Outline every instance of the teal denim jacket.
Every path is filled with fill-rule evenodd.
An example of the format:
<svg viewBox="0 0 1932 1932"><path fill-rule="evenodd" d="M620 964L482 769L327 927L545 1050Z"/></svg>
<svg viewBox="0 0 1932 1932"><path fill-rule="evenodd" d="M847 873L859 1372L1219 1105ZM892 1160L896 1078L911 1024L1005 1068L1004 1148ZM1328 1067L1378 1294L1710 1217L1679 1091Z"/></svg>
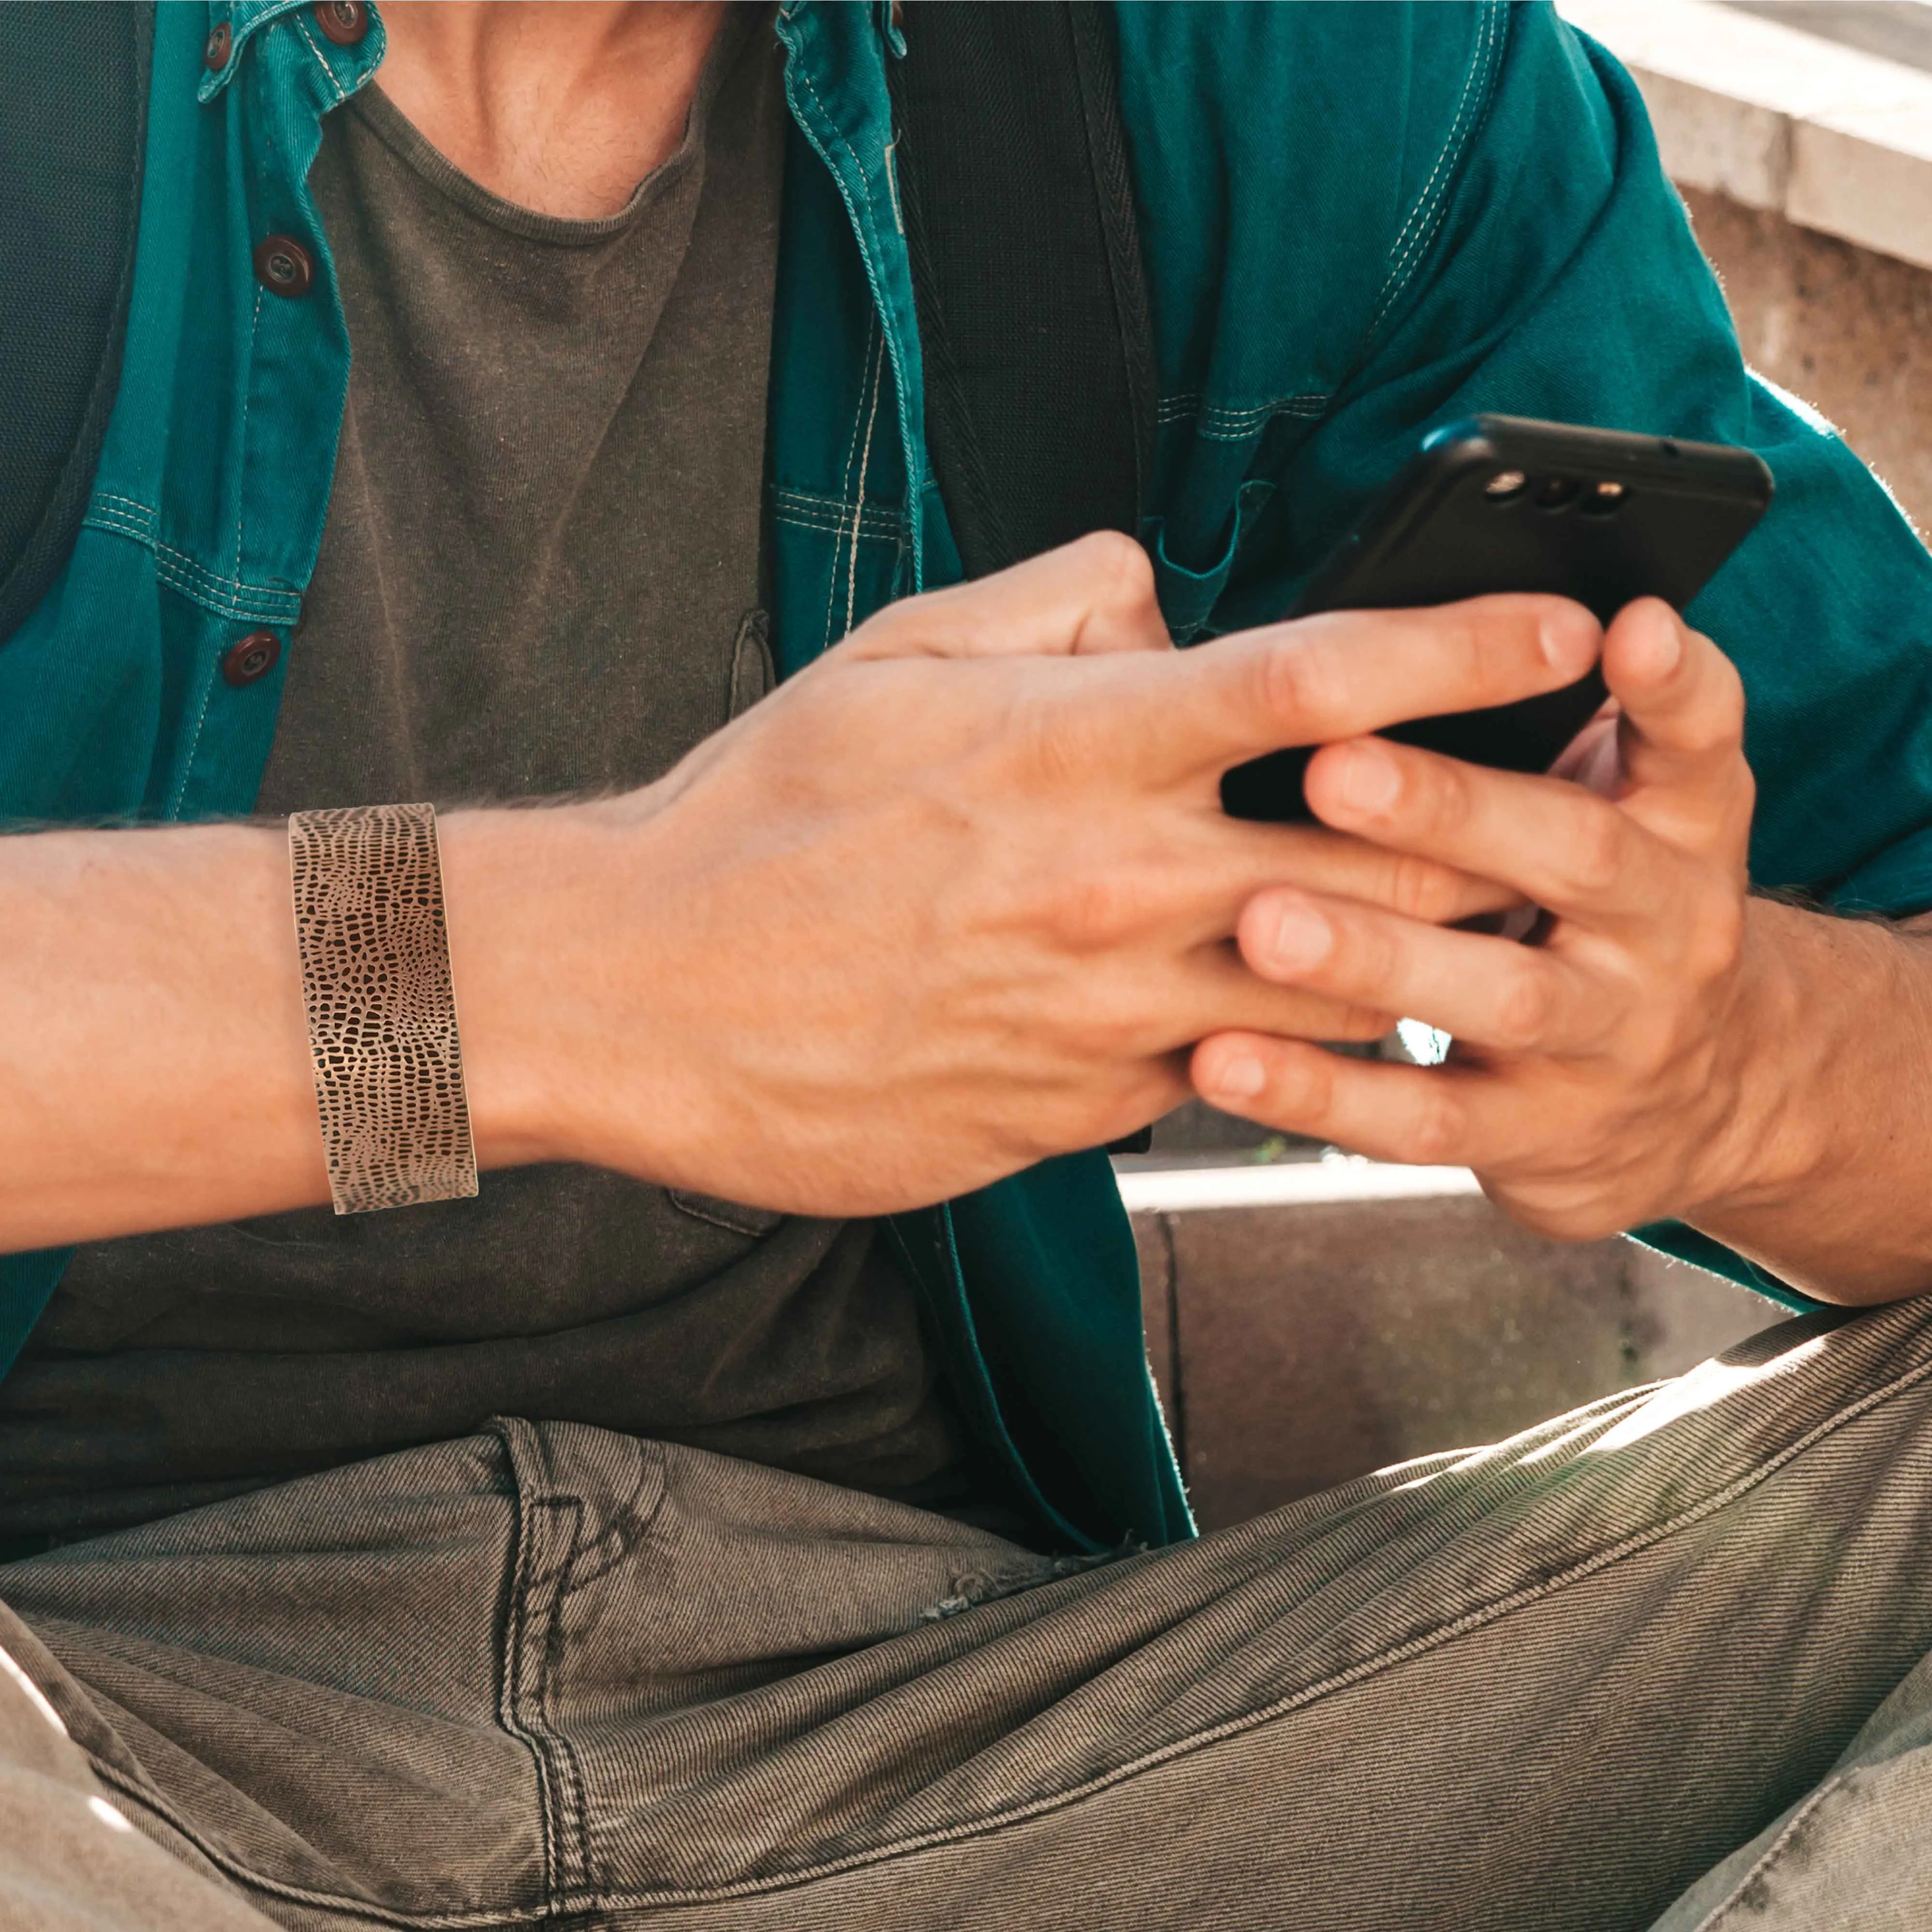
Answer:
<svg viewBox="0 0 1932 1932"><path fill-rule="evenodd" d="M1430 425L1484 409L1752 445L1777 475L1776 507L1691 614L1743 668L1761 803L1752 853L1755 877L1842 905L1904 913L1932 905L1932 564L1882 490L1815 416L1748 376L1627 76L1540 4L1121 7L1121 93L1160 364L1159 446L1144 538L1174 637L1187 644L1280 614L1325 548ZM300 0L161 0L157 28L144 200L122 382L81 537L60 580L0 652L0 815L15 821L184 820L250 811L274 730L282 670L237 689L218 675L221 653L250 629L291 637L322 537L351 354L326 242L305 182L324 116L372 76L384 49L379 18L358 46L334 45ZM901 44L886 5L789 0L780 8L790 132L769 429L775 644L792 673L890 598L956 579L960 568L925 452L919 339L894 186L886 64ZM1188 1514L1144 1356L1134 1250L1106 1160L1066 1156L893 1226L980 1429L1073 1540L1096 1546L1185 1535ZM64 1255L0 1258L0 1365L11 1360L58 1280ZM313 290L294 300L263 290L250 252L271 232L302 240L316 261ZM1654 1238L1750 1280L1748 1266L1680 1228ZM223 21L232 50L212 72L202 50Z"/></svg>

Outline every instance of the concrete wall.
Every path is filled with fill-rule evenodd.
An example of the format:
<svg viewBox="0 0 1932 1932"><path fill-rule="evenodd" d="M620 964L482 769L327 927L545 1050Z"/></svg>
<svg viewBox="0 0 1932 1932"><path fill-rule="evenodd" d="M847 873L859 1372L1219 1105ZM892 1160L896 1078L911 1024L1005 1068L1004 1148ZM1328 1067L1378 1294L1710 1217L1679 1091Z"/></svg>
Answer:
<svg viewBox="0 0 1932 1932"><path fill-rule="evenodd" d="M1774 1304L1622 1240L1564 1246L1520 1229L1479 1196L1331 1204L1136 1214L1149 1352L1199 1517L1217 1528L1372 1469L1444 1448L1492 1442L1610 1393L1676 1373L1784 1318Z"/></svg>
<svg viewBox="0 0 1932 1932"><path fill-rule="evenodd" d="M1774 382L1808 400L1838 427L1852 448L1885 479L1922 532L1932 530L1932 272L1797 225L1778 213L1745 207L1715 193L1682 189L1700 243L1719 274L1748 361Z"/></svg>

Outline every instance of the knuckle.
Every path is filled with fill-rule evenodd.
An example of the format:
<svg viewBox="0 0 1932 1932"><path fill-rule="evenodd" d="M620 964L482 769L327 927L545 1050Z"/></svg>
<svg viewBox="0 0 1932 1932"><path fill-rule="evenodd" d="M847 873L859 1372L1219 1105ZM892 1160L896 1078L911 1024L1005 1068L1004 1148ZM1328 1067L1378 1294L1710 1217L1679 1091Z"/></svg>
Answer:
<svg viewBox="0 0 1932 1932"><path fill-rule="evenodd" d="M1098 530L1079 540L1090 566L1106 585L1109 601L1138 612L1154 603L1155 586L1152 562L1146 550L1136 540L1120 531Z"/></svg>
<svg viewBox="0 0 1932 1932"><path fill-rule="evenodd" d="M1461 1111L1441 1078L1431 1078L1418 1101L1406 1138L1410 1160L1419 1165L1442 1165L1450 1162L1460 1145L1462 1135Z"/></svg>
<svg viewBox="0 0 1932 1932"><path fill-rule="evenodd" d="M1413 824L1438 836L1460 834L1467 830L1475 816L1476 804L1466 770L1454 760L1406 754L1399 749L1395 760L1401 776L1397 806Z"/></svg>
<svg viewBox="0 0 1932 1932"><path fill-rule="evenodd" d="M1403 853L1394 855L1388 884L1391 909L1403 916L1432 925L1442 922L1460 910L1457 876L1438 862L1417 854Z"/></svg>
<svg viewBox="0 0 1932 1932"><path fill-rule="evenodd" d="M1534 1046L1543 1036L1552 1016L1556 989L1542 962L1519 961L1497 990L1493 1021L1498 1046L1522 1049Z"/></svg>
<svg viewBox="0 0 1932 1932"><path fill-rule="evenodd" d="M1580 800L1575 802L1587 808L1575 815L1567 842L1567 871L1574 885L1586 894L1606 892L1617 883L1627 860L1627 832L1625 821L1613 807L1596 800Z"/></svg>
<svg viewBox="0 0 1932 1932"><path fill-rule="evenodd" d="M1516 626L1486 622L1466 609L1457 608L1443 643L1453 660L1460 682L1483 695L1490 695L1510 683L1508 672L1516 655Z"/></svg>
<svg viewBox="0 0 1932 1932"><path fill-rule="evenodd" d="M1714 981L1727 975L1739 957L1744 941L1744 910L1740 899L1729 892L1706 894L1686 923L1684 946L1684 969L1699 982Z"/></svg>
<svg viewBox="0 0 1932 1932"><path fill-rule="evenodd" d="M1118 944L1132 926L1136 896L1130 887L1116 876L1094 873L1064 883L1054 895L1048 916L1049 928L1056 940L1067 950L1082 953L1106 950ZM1094 1017L1105 1023L1108 1016L1104 1007L1095 1009Z"/></svg>
<svg viewBox="0 0 1932 1932"><path fill-rule="evenodd" d="M1253 674L1258 688L1256 696L1262 714L1287 731L1295 731L1306 721L1320 718L1332 712L1337 685L1333 654L1316 638L1304 635L1284 638L1257 654Z"/></svg>
<svg viewBox="0 0 1932 1932"><path fill-rule="evenodd" d="M1333 1058L1324 1052L1316 1051L1294 1055L1280 1078L1280 1091L1284 1109L1306 1126L1316 1126L1327 1119L1334 1107L1335 1089Z"/></svg>

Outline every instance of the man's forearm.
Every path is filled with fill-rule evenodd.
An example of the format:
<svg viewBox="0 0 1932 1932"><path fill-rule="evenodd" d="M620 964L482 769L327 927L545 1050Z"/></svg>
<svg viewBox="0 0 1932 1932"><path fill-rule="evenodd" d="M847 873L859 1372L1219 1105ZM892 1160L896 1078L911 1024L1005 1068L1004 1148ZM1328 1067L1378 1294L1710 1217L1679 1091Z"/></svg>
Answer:
<svg viewBox="0 0 1932 1932"><path fill-rule="evenodd" d="M232 824L163 830L49 832L0 842L0 1252L260 1214L327 1200L328 1191L292 927L287 842L281 826ZM452 960L460 991L472 1118L482 1165L541 1158L546 1151L519 1058L542 1004L539 978L507 982L531 964L505 907L541 904L538 881L570 830L562 813L470 813L443 820L444 863L452 902Z"/></svg>

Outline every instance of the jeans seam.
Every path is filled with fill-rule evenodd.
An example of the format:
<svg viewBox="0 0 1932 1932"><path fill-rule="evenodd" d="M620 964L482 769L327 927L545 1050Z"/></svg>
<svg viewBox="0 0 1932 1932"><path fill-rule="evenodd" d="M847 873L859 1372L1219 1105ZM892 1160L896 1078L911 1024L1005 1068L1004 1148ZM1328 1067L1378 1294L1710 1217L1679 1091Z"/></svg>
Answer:
<svg viewBox="0 0 1932 1932"><path fill-rule="evenodd" d="M1694 1507L1611 1544L1552 1576L1382 1651L1275 1702L1191 1734L1066 1790L956 1826L937 1828L793 1873L713 1886L564 1901L575 1909L607 1910L678 1905L789 1889L824 1877L1000 1830L1058 1810L1216 1743L1262 1726L1539 1600L1664 1541L1748 1492L1819 1442L1932 1375L1930 1360L1834 1414Z"/></svg>
<svg viewBox="0 0 1932 1932"><path fill-rule="evenodd" d="M550 1889L547 1872L544 1904L537 1908L418 1913L377 1906L346 1894L324 1892L267 1877L208 1844L203 1834L182 1821L157 1792L132 1784L124 1774L88 1754L98 1775L166 1820L231 1877L271 1895L360 1916L370 1923L435 1932L486 1932L486 1928L526 1925L562 1915L656 1909L776 1893L947 1844L983 1836L1058 1811L1210 1745L1259 1728L1563 1590L1668 1539L1743 1496L1823 1440L1932 1376L1932 1358L1839 1409L1700 1502L1599 1550L1557 1573L1390 1646L1281 1700L1173 1741L1100 1775L1020 1805L892 1840L788 1872L699 1886L602 1892ZM524 1510L519 1487L518 1570L524 1572ZM506 1647L505 1728L528 1739L509 1720L507 1684L511 1653Z"/></svg>
<svg viewBox="0 0 1932 1932"><path fill-rule="evenodd" d="M1710 1914L1700 1919L1692 1932L1719 1932L1750 1888L1782 1858L1799 1832L1820 1807L1844 1784L1843 1774L1833 1774L1814 1791Z"/></svg>

